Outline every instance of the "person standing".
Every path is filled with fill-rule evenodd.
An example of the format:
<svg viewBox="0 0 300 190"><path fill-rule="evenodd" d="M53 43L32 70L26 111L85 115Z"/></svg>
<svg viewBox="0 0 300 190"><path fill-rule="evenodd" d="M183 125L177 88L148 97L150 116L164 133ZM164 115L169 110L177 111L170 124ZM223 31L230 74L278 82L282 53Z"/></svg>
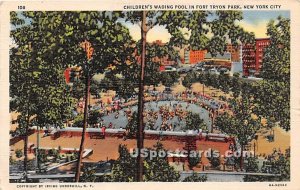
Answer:
<svg viewBox="0 0 300 190"><path fill-rule="evenodd" d="M106 127L103 125L101 129L102 134L105 139L105 135Z"/></svg>

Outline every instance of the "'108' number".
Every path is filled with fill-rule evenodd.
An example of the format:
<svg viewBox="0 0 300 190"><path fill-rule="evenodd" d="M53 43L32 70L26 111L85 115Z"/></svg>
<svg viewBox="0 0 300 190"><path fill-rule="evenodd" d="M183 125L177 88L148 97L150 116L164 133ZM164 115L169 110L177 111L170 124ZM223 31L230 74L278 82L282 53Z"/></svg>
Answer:
<svg viewBox="0 0 300 190"><path fill-rule="evenodd" d="M25 6L18 6L18 10L24 10L25 8Z"/></svg>

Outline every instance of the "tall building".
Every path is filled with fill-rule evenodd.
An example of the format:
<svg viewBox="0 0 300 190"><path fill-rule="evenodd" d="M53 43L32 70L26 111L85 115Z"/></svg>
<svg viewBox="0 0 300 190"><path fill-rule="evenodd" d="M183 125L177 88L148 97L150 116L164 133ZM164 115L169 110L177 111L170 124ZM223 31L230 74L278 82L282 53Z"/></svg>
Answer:
<svg viewBox="0 0 300 190"><path fill-rule="evenodd" d="M255 72L255 54L256 54L255 50L255 46L250 44L244 44L242 48L242 53L243 71L243 75L245 76L249 76L250 74Z"/></svg>
<svg viewBox="0 0 300 190"><path fill-rule="evenodd" d="M270 39L268 38L259 38L261 39L256 39L256 56L255 60L256 58L255 68L256 72L260 72L262 66L262 62L264 50L268 45L269 47L270 41Z"/></svg>
<svg viewBox="0 0 300 190"><path fill-rule="evenodd" d="M265 48L269 45L270 41L270 39L268 38L260 38L255 40L255 45L251 45L249 44L243 45L243 73L245 76L254 75L258 74L260 72L262 65L263 53Z"/></svg>

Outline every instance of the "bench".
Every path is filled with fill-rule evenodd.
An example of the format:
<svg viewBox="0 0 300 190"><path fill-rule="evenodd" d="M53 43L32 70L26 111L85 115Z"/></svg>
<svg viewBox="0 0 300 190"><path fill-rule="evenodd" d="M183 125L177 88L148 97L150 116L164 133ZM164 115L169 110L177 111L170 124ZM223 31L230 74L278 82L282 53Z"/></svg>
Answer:
<svg viewBox="0 0 300 190"><path fill-rule="evenodd" d="M225 137L212 136L208 136L208 140L217 141L227 142L229 140Z"/></svg>
<svg viewBox="0 0 300 190"><path fill-rule="evenodd" d="M96 134L91 134L90 137L92 139L104 139L105 137L102 133L98 133Z"/></svg>

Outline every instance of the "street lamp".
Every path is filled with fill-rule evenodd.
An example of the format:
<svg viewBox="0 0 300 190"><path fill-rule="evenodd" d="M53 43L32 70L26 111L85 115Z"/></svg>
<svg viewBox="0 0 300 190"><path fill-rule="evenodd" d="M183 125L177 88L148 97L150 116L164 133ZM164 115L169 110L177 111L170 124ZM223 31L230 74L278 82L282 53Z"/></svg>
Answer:
<svg viewBox="0 0 300 190"><path fill-rule="evenodd" d="M214 119L215 115L215 111L216 110L212 109L209 114L211 119L211 133L213 133Z"/></svg>

